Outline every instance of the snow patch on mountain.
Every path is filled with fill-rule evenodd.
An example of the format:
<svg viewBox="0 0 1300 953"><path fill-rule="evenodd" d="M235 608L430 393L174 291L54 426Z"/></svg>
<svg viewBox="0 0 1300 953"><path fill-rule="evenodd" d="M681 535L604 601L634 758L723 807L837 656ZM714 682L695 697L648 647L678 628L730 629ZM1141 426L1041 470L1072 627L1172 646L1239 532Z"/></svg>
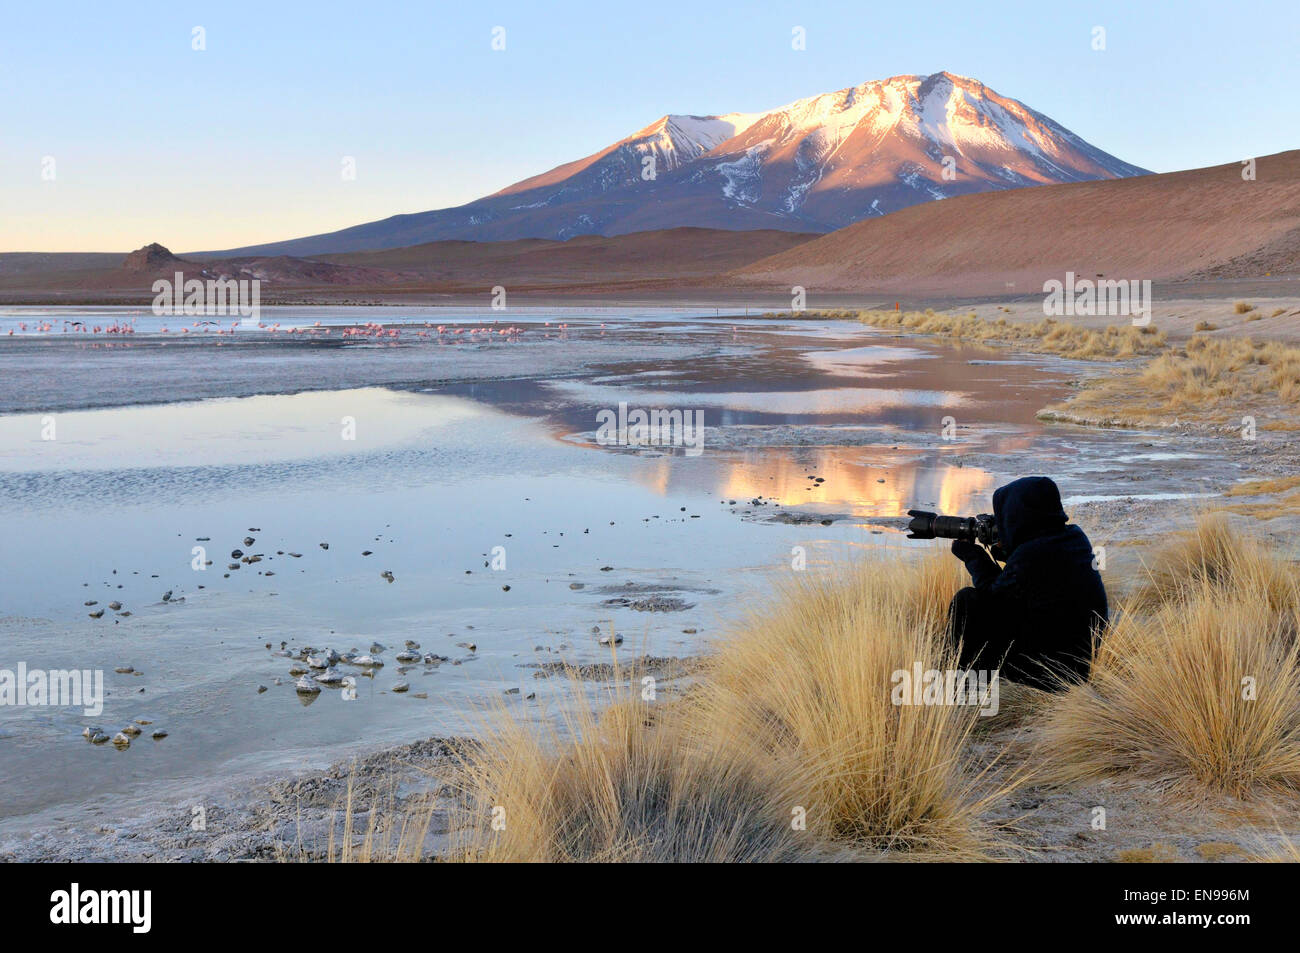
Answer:
<svg viewBox="0 0 1300 953"><path fill-rule="evenodd" d="M773 140L765 140L746 149L740 157L732 161L718 163L715 169L723 178L722 193L724 198L740 204L755 204L761 195L762 175L762 160L764 155L772 146Z"/></svg>

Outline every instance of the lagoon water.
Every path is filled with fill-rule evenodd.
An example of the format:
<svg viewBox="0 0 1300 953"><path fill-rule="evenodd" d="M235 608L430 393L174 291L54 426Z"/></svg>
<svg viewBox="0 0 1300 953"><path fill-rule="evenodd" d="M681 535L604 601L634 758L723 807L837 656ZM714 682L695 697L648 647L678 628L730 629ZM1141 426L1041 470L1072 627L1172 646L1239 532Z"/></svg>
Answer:
<svg viewBox="0 0 1300 953"><path fill-rule="evenodd" d="M1025 472L1053 472L1068 496L1133 491L1126 477L1144 451L1197 460L1147 433L1104 434L1037 423L1034 410L1062 396L1078 370L1067 362L893 336L848 321L770 321L657 311L511 313L518 336L420 334L432 324L484 327L483 314L370 309L347 318L403 328L396 342L302 343L260 331L178 344L151 332L112 342L56 333L0 338L0 522L0 667L103 669L108 696L98 718L63 707L0 707L0 829L200 796L205 787L326 765L368 748L472 729L479 709L502 700L544 713L560 702L563 680L534 678L537 662L609 660L593 629L621 634L623 655L696 655L805 557L811 573L861 555L910 559L924 551L897 531L909 506L962 514L987 510L993 487ZM600 446L596 415L621 404L702 411L706 431L700 455L672 447ZM305 705L279 646L367 650L374 640L384 644L386 665L351 698L329 688ZM157 743L146 733L125 750L87 744L80 732L92 722L110 733L139 717L170 733ZM401 672L393 656L408 639L450 661ZM284 326L321 320L315 310L267 309ZM629 603L646 596L678 600L679 611L640 611ZM229 570L235 548L263 559ZM131 615L88 616L115 600ZM0 330L31 317L8 311Z"/></svg>

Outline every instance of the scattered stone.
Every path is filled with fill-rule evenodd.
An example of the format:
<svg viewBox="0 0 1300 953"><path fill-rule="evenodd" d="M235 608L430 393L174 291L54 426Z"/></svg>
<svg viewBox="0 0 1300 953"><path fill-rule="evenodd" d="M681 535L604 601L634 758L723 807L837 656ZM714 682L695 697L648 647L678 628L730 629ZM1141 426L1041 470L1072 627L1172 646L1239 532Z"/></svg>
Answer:
<svg viewBox="0 0 1300 953"><path fill-rule="evenodd" d="M321 542L319 545L322 550L329 550L329 542Z"/></svg>
<svg viewBox="0 0 1300 953"><path fill-rule="evenodd" d="M109 602L108 608L116 612L122 608L122 603L117 601Z"/></svg>
<svg viewBox="0 0 1300 953"><path fill-rule="evenodd" d="M168 590L162 597L161 601L165 603L171 601L173 594L173 590Z"/></svg>
<svg viewBox="0 0 1300 953"><path fill-rule="evenodd" d="M393 686L392 691L396 693L406 693L409 689L409 684L404 681L399 681Z"/></svg>
<svg viewBox="0 0 1300 953"><path fill-rule="evenodd" d="M362 655L354 658L350 663L360 667L374 668L383 667L384 663L381 659L373 655Z"/></svg>
<svg viewBox="0 0 1300 953"><path fill-rule="evenodd" d="M569 584L569 588L572 590L580 590L585 588L585 584L580 582L574 582Z"/></svg>
<svg viewBox="0 0 1300 953"><path fill-rule="evenodd" d="M246 546L250 546L254 545L255 541L254 537L245 537L242 543Z"/></svg>
<svg viewBox="0 0 1300 953"><path fill-rule="evenodd" d="M113 745L120 750L128 748L131 742L131 738L123 732L119 732L111 738Z"/></svg>
<svg viewBox="0 0 1300 953"><path fill-rule="evenodd" d="M623 642L622 636L617 634L602 635L599 640L599 644L606 645L617 645Z"/></svg>
<svg viewBox="0 0 1300 953"><path fill-rule="evenodd" d="M121 666L114 669L115 673L122 674L133 674L135 671L132 666Z"/></svg>
<svg viewBox="0 0 1300 953"><path fill-rule="evenodd" d="M95 611L88 613L89 617L97 619L102 617L105 613L105 609L100 609Z"/></svg>
<svg viewBox="0 0 1300 953"><path fill-rule="evenodd" d="M395 657L398 662L407 663L413 663L421 661L421 656L419 652L407 650L397 654Z"/></svg>
<svg viewBox="0 0 1300 953"><path fill-rule="evenodd" d="M315 680L323 684L337 684L342 683L346 676L341 672L334 668L330 668L314 676Z"/></svg>
<svg viewBox="0 0 1300 953"><path fill-rule="evenodd" d="M651 595L633 600L625 597L617 597L605 600L603 604L615 607L622 607L644 612L671 612L684 611L694 607L695 603L688 603L681 598L658 595Z"/></svg>
<svg viewBox="0 0 1300 953"><path fill-rule="evenodd" d="M257 689L257 693L260 694L264 693L268 691L268 687L264 685L259 685Z"/></svg>
<svg viewBox="0 0 1300 953"><path fill-rule="evenodd" d="M321 688L312 680L305 675L298 679L295 685L296 690L299 694L310 695L319 694Z"/></svg>
<svg viewBox="0 0 1300 953"><path fill-rule="evenodd" d="M101 745L105 744L110 740L110 736L101 731L92 736L90 740L92 744Z"/></svg>
<svg viewBox="0 0 1300 953"><path fill-rule="evenodd" d="M168 737L168 732L164 730L159 729L154 731L151 736L154 741L161 740Z"/></svg>
<svg viewBox="0 0 1300 953"><path fill-rule="evenodd" d="M392 583L395 581L394 575L391 571L385 570L380 574L382 578L386 579L387 582Z"/></svg>
<svg viewBox="0 0 1300 953"><path fill-rule="evenodd" d="M133 737L137 736L141 733L141 729L137 726L132 724L123 728L121 733Z"/></svg>
<svg viewBox="0 0 1300 953"><path fill-rule="evenodd" d="M96 725L91 727L87 727L83 729L83 737L90 741L94 739L97 735L102 734L102 729Z"/></svg>

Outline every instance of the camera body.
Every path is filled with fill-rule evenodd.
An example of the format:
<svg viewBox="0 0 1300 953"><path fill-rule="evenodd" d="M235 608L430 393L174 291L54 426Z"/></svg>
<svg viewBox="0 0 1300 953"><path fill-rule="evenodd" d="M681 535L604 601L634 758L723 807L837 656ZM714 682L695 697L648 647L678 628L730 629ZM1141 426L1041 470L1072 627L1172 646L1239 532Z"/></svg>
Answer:
<svg viewBox="0 0 1300 953"><path fill-rule="evenodd" d="M927 511L909 510L908 515L912 518L908 526L908 539L930 539L937 538L958 539L981 544L991 549L998 544L999 538L995 518L989 514L982 514L972 517L943 516Z"/></svg>

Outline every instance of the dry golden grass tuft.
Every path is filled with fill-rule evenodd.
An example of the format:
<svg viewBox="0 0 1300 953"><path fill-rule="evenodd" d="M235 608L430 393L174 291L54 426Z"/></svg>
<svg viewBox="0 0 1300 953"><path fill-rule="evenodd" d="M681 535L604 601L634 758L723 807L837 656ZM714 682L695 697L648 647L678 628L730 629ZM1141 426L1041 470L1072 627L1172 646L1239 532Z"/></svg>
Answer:
<svg viewBox="0 0 1300 953"><path fill-rule="evenodd" d="M1177 863L1182 859L1176 847L1168 843L1162 842L1155 842L1148 847L1124 849L1117 852L1116 861L1120 863Z"/></svg>
<svg viewBox="0 0 1300 953"><path fill-rule="evenodd" d="M1243 415L1255 414L1264 422L1260 426L1291 426L1294 416L1289 409L1300 403L1300 348L1278 342L1256 342L1248 338L1223 339L1193 336L1181 350L1160 354L1142 368L1094 379L1063 405L1045 410L1040 416L1051 419L1129 426L1178 421L1240 426ZM1269 414L1269 408L1277 406L1282 412Z"/></svg>
<svg viewBox="0 0 1300 953"><path fill-rule="evenodd" d="M1271 612L1284 614L1300 606L1300 579L1294 566L1268 548L1262 541L1235 530L1224 513L1208 512L1197 516L1193 529L1171 540L1157 550L1146 569L1146 576L1124 605L1131 610L1148 611L1186 602L1205 586L1226 596L1259 597ZM1291 480L1278 480L1276 484L1291 484Z"/></svg>
<svg viewBox="0 0 1300 953"><path fill-rule="evenodd" d="M1143 782L1158 791L1192 800L1221 797L1250 800L1293 799L1300 793L1300 653L1296 650L1300 622L1300 596L1295 569L1278 556L1233 534L1221 517L1207 517L1157 558L1149 583L1122 606L1096 652L1090 679L1057 697L1042 718L1043 778L1058 782L1086 782L1118 777Z"/></svg>
<svg viewBox="0 0 1300 953"><path fill-rule="evenodd" d="M966 761L965 746L977 716L974 707L892 704L893 672L953 668L956 661L943 636L947 602L961 583L960 565L945 555L904 572L880 561L854 566L837 578L800 578L737 625L705 668L692 692L672 704L643 702L634 672L626 690L612 685L603 710L582 700L565 717L562 731L506 716L459 760L464 789L454 829L465 831L455 856L468 860L532 860L749 861L887 857L977 859L996 849L996 837L978 818L991 799L1006 793L1007 785L986 785ZM503 830L491 829L493 808L505 819Z"/></svg>
<svg viewBox="0 0 1300 953"><path fill-rule="evenodd" d="M715 758L694 747L677 711L663 713L638 695L639 685L624 687L617 678L594 700L575 681L573 706L566 711L562 728L525 721L515 714L502 713L476 744L458 752L460 798L450 817L455 842L449 859L479 862L766 862L816 859L822 846L804 831L794 830L773 793L772 781L741 758L722 751Z"/></svg>
<svg viewBox="0 0 1300 953"><path fill-rule="evenodd" d="M1244 301L1237 301L1234 306L1234 312L1239 315L1248 313L1256 309L1254 305Z"/></svg>
<svg viewBox="0 0 1300 953"><path fill-rule="evenodd" d="M813 576L788 584L777 607L753 613L719 652L698 696L699 723L724 748L750 750L749 759L770 764L781 778L787 813L795 805L806 808L810 829L832 842L922 852L975 854L982 848L977 830L978 799L973 795L962 752L976 719L974 708L894 704L891 699L892 675L898 671L955 669L956 659L944 639L947 603L962 583L961 566L945 554L903 572L878 561L856 566L839 580Z"/></svg>
<svg viewBox="0 0 1300 953"><path fill-rule="evenodd" d="M1251 502L1229 503L1223 507L1225 511L1262 518L1272 518L1282 516L1291 516L1300 513L1300 475L1262 480L1247 481L1234 485L1225 495L1230 498L1255 497L1261 498Z"/></svg>
<svg viewBox="0 0 1300 953"><path fill-rule="evenodd" d="M1111 360L1125 359L1158 353L1166 345L1166 335L1153 327L1109 326L1100 331L1046 318L1036 323L1007 321L1004 317L993 321L982 319L972 312L966 315L947 315L928 310L924 312L864 311L857 314L857 319L874 327L988 343L1030 344L1034 350L1074 359Z"/></svg>
<svg viewBox="0 0 1300 953"><path fill-rule="evenodd" d="M1234 842L1217 842L1212 841L1202 843L1195 848L1197 855L1207 862L1217 862L1244 858L1247 852L1244 848Z"/></svg>

